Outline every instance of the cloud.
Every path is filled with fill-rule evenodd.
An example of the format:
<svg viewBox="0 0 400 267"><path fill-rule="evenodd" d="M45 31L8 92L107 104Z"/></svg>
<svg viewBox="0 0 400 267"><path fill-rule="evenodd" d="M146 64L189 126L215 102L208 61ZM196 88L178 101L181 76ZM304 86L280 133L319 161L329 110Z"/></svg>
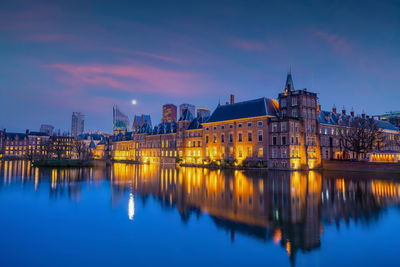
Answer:
<svg viewBox="0 0 400 267"><path fill-rule="evenodd" d="M182 72L178 71L158 68L141 64L121 65L91 64L75 65L59 63L48 66L52 69L60 71L64 74L57 79L59 81L70 86L80 89L90 86L95 86L107 88L127 92L156 93L167 95L195 95L205 91L207 88L201 88L203 75L195 73Z"/></svg>
<svg viewBox="0 0 400 267"><path fill-rule="evenodd" d="M64 34L36 34L28 37L28 40L36 42L60 42L69 41L75 39L75 37L74 35Z"/></svg>
<svg viewBox="0 0 400 267"><path fill-rule="evenodd" d="M346 39L335 34L330 33L318 30L314 30L313 32L312 30L313 35L319 39L324 41L334 49L337 51L346 52L348 52L352 50L352 46Z"/></svg>
<svg viewBox="0 0 400 267"><path fill-rule="evenodd" d="M276 43L271 40L265 41L248 40L240 39L230 39L229 42L231 45L242 50L252 52L261 52L270 51L273 49L277 48L278 46Z"/></svg>

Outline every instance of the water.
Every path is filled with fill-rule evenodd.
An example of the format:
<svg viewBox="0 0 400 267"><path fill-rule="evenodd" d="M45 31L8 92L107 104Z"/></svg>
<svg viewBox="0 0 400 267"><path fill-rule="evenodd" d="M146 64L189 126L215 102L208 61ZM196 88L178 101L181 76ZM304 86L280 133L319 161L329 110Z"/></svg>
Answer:
<svg viewBox="0 0 400 267"><path fill-rule="evenodd" d="M213 265L325 266L346 265L397 265L397 243L400 233L397 229L400 222L399 195L399 178L395 175L385 175L349 173L253 172L207 170L203 169L162 167L155 165L141 165L115 164L109 168L79 169L37 169L22 161L0 162L0 266L67 266L90 265Z"/></svg>

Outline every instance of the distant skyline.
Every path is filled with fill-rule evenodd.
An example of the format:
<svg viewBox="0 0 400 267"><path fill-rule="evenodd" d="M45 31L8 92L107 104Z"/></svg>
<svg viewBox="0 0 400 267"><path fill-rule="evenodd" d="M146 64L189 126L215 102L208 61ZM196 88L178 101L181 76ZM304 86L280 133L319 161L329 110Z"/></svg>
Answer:
<svg viewBox="0 0 400 267"><path fill-rule="evenodd" d="M83 112L85 116L85 130L100 130L112 132L112 107L117 104L132 122L134 114L151 114L153 124L160 123L163 104L172 103L179 106L182 102L215 109L219 99L224 103L229 100L229 94L234 93L236 102L262 97L276 98L283 88L287 72L291 67L295 89L306 88L317 93L323 109L330 110L335 103L339 112L344 105L348 111L353 107L357 115L363 110L372 115L400 109L400 48L400 1L144 1L34 1L4 0L0 9L0 108L0 127L13 131L38 130L41 124L50 124L63 131L71 131L71 112ZM136 106L131 103L132 99L138 100Z"/></svg>

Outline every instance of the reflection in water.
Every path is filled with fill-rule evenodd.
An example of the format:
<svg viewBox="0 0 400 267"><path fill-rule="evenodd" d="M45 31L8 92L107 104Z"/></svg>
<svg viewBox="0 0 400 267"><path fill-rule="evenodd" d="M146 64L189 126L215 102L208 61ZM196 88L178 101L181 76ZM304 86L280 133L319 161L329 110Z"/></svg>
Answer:
<svg viewBox="0 0 400 267"><path fill-rule="evenodd" d="M325 173L313 172L246 172L234 170L228 171L212 170L196 168L185 168L162 167L155 165L133 165L116 163L111 167L104 169L89 168L85 169L42 169L34 168L22 161L0 162L0 176L4 177L0 189L11 184L34 185L34 191L43 185L49 185L50 199L67 196L74 201L79 201L83 185L90 188L104 181L109 181L111 186L111 203L115 205L124 200L127 193L129 193L127 213L129 220L134 220L137 197L144 202L150 197L157 199L163 208L178 210L183 223L188 223L192 215L208 214L217 227L229 233L233 243L236 234L240 233L264 242L271 242L282 247L293 262L297 251L308 251L320 247L320 238L324 229L323 224L334 224L339 228L341 222L360 222L367 225L377 221L385 207L399 204L399 183L392 180L377 178L360 174Z"/></svg>

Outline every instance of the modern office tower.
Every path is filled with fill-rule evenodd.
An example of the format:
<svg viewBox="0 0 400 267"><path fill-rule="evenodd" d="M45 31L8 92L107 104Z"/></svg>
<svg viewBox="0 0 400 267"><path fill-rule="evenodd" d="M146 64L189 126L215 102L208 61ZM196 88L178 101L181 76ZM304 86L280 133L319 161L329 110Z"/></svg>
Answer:
<svg viewBox="0 0 400 267"><path fill-rule="evenodd" d="M84 131L84 114L80 112L73 112L72 117L71 135L75 137L78 135L82 134Z"/></svg>
<svg viewBox="0 0 400 267"><path fill-rule="evenodd" d="M179 118L181 118L183 114L184 111L187 110L191 113L192 117L194 118L196 113L195 112L195 106L191 104L184 103L179 106Z"/></svg>
<svg viewBox="0 0 400 267"><path fill-rule="evenodd" d="M40 132L48 134L50 136L52 136L53 135L54 127L54 126L47 124L42 124L40 128Z"/></svg>
<svg viewBox="0 0 400 267"><path fill-rule="evenodd" d="M197 110L197 117L200 118L204 118L210 116L210 109L208 108L202 107L198 107Z"/></svg>
<svg viewBox="0 0 400 267"><path fill-rule="evenodd" d="M164 123L175 122L177 119L177 108L175 105L171 104L164 104L162 108L162 118L161 122Z"/></svg>
<svg viewBox="0 0 400 267"><path fill-rule="evenodd" d="M119 130L128 131L129 131L129 120L128 116L121 112L117 106L116 104L114 107L113 105L113 125L114 131L117 127Z"/></svg>

